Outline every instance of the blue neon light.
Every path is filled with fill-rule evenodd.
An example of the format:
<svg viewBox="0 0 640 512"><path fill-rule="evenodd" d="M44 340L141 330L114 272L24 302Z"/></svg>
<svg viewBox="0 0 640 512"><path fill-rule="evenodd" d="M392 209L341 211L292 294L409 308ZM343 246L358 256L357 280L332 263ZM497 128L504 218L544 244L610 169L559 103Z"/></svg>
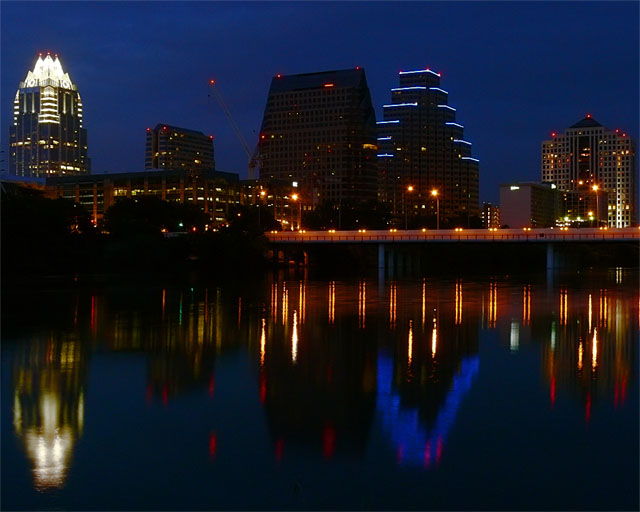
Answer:
<svg viewBox="0 0 640 512"><path fill-rule="evenodd" d="M384 154L377 154L377 157L393 157L396 155L386 153Z"/></svg>
<svg viewBox="0 0 640 512"><path fill-rule="evenodd" d="M442 92L446 94L448 94L448 91L442 89L437 87L431 87L428 89L433 90L434 90Z"/></svg>
<svg viewBox="0 0 640 512"><path fill-rule="evenodd" d="M471 157L463 157L460 159L466 160L470 160L472 161L479 162L479 160Z"/></svg>
<svg viewBox="0 0 640 512"><path fill-rule="evenodd" d="M461 139L454 139L453 142L457 142L466 144L471 145L472 145L472 143Z"/></svg>
<svg viewBox="0 0 640 512"><path fill-rule="evenodd" d="M407 103L391 104L383 105L384 108L395 107L415 106L419 105L418 104L417 102L413 102L411 103Z"/></svg>
<svg viewBox="0 0 640 512"><path fill-rule="evenodd" d="M425 73L430 73L439 77L440 77L440 74L430 70L431 69L422 69L424 70L404 71L400 71L399 74L401 75L408 74Z"/></svg>
<svg viewBox="0 0 640 512"><path fill-rule="evenodd" d="M399 123L401 122L399 120L391 120L387 121L379 121L375 124L387 124L394 123L392 124Z"/></svg>
<svg viewBox="0 0 640 512"><path fill-rule="evenodd" d="M453 111L456 111L456 109L452 107L451 107L448 105L436 105L440 108L445 108L449 109Z"/></svg>
<svg viewBox="0 0 640 512"><path fill-rule="evenodd" d="M447 122L444 124L451 126L456 126L462 128L464 128L464 126L455 122Z"/></svg>
<svg viewBox="0 0 640 512"><path fill-rule="evenodd" d="M391 91L395 91L414 90L424 90L428 89L424 86L413 86L409 87L404 87L396 88L392 88Z"/></svg>
<svg viewBox="0 0 640 512"><path fill-rule="evenodd" d="M380 141L387 140L391 140L392 138L391 136L387 136L385 137L380 137L376 139Z"/></svg>

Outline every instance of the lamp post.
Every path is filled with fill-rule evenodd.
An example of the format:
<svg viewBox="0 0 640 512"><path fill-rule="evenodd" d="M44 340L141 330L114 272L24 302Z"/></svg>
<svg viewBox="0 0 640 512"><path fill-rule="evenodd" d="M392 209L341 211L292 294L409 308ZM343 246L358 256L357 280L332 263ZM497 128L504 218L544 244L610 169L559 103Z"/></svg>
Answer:
<svg viewBox="0 0 640 512"><path fill-rule="evenodd" d="M437 210L437 228L435 229L439 230L439 198L438 191L437 189L433 189L431 192L431 195L436 198Z"/></svg>
<svg viewBox="0 0 640 512"><path fill-rule="evenodd" d="M258 202L258 216L259 226L261 226L261 204L266 194L267 193L263 190L261 190L259 194L260 198Z"/></svg>
<svg viewBox="0 0 640 512"><path fill-rule="evenodd" d="M301 201L298 195L294 193L291 197L294 202L295 200L298 204L298 230L302 229L301 228Z"/></svg>
<svg viewBox="0 0 640 512"><path fill-rule="evenodd" d="M592 189L595 193L596 197L596 214L595 216L596 220L596 224L599 228L599 197L598 192L599 188L598 185L593 184Z"/></svg>
<svg viewBox="0 0 640 512"><path fill-rule="evenodd" d="M408 214L405 196L404 192L403 194L403 205L405 212L405 230L408 230ZM409 185L406 190L406 192L412 192L414 188L413 186Z"/></svg>

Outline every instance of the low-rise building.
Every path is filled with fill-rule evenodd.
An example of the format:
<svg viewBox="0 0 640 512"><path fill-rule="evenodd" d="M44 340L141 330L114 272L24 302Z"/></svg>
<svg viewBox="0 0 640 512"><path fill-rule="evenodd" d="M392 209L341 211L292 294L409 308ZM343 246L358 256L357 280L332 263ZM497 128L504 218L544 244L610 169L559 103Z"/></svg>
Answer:
<svg viewBox="0 0 640 512"><path fill-rule="evenodd" d="M47 196L55 198L62 197L83 205L91 215L96 225L103 217L105 212L120 198L134 198L138 196L155 196L163 200L196 204L210 216L213 226L225 223L231 206L239 204L241 193L237 174L214 171L188 172L173 171L145 171L126 173L111 173L50 178L46 180Z"/></svg>
<svg viewBox="0 0 640 512"><path fill-rule="evenodd" d="M500 217L500 207L491 203L483 203L481 212L483 227L486 228L501 228Z"/></svg>
<svg viewBox="0 0 640 512"><path fill-rule="evenodd" d="M541 228L554 226L560 212L560 195L555 185L530 182L515 182L506 184L500 185L500 210L501 224L510 228L519 228L524 227Z"/></svg>

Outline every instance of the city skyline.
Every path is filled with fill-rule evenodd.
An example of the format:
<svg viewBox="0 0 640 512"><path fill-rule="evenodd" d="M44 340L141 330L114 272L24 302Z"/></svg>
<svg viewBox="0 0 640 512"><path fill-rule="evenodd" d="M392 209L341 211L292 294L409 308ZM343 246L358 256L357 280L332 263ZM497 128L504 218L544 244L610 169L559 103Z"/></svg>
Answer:
<svg viewBox="0 0 640 512"><path fill-rule="evenodd" d="M377 121L382 119L382 107L401 70L430 67L442 73L458 109L465 114L465 136L474 142L474 155L481 160L480 201L497 200L498 184L514 179L539 179L541 141L589 112L610 129L621 128L637 140L638 112L637 3L535 4L369 4L365 10L358 4L282 4L190 4L188 9L170 4L117 4L104 4L44 5L2 5L2 112L3 168L7 168L7 136L11 113L10 102L25 69L41 51L56 53L82 91L93 172L138 171L144 168L141 152L147 127L161 121L215 134L218 170L236 172L246 178L246 154L206 83L213 77L245 138L255 147L271 78L278 73L293 74L359 66L366 69ZM590 66L566 56L586 51L590 56ZM181 17L188 29L169 27L163 20ZM27 39L18 36L28 18L33 36ZM391 30L396 34L381 47L376 38ZM99 18L103 31L90 29ZM212 48L213 57L202 54L202 48ZM582 23L568 24L577 14Z"/></svg>

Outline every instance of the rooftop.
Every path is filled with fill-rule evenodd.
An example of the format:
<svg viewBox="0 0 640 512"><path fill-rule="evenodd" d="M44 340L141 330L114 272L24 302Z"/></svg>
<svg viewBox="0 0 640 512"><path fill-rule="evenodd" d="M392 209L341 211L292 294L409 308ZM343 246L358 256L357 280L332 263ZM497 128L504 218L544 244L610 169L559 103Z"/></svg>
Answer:
<svg viewBox="0 0 640 512"><path fill-rule="evenodd" d="M604 126L602 125L594 119L588 114L585 118L578 122L572 125L570 128L584 128L600 127Z"/></svg>
<svg viewBox="0 0 640 512"><path fill-rule="evenodd" d="M288 92L309 89L340 87L366 87L365 73L363 68L354 68L356 69L337 70L291 75L278 75L272 79L270 93Z"/></svg>

